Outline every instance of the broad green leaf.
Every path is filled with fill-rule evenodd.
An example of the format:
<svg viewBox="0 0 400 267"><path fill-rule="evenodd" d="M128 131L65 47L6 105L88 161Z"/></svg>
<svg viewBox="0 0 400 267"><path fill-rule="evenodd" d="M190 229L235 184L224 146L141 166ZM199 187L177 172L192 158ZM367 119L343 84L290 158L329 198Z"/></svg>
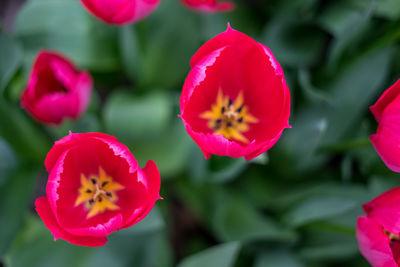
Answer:
<svg viewBox="0 0 400 267"><path fill-rule="evenodd" d="M164 179L172 176L183 170L186 164L190 164L188 157L191 148L194 144L188 135L182 123L178 117L171 124L170 126L165 128L163 134L145 142L138 140L131 144L131 150L135 157L139 162L142 167L150 158L156 163L162 178Z"/></svg>
<svg viewBox="0 0 400 267"><path fill-rule="evenodd" d="M22 62L23 56L23 52L20 44L8 36L4 33L0 31L0 93L8 83Z"/></svg>
<svg viewBox="0 0 400 267"><path fill-rule="evenodd" d="M100 122L97 117L93 114L88 113L83 115L75 121L68 119L64 120L61 125L53 126L47 126L48 130L55 136L54 140L58 140L68 135L70 130L73 133L78 133L97 132L101 132Z"/></svg>
<svg viewBox="0 0 400 267"><path fill-rule="evenodd" d="M164 239L160 238L161 231L159 213L157 216L157 211L152 211L137 230L131 230L135 225L130 228L119 231L108 236L109 240L105 246L96 248L90 248L72 245L60 239L55 242L52 235L39 218L30 216L26 222L25 227L13 244L12 248L7 253L5 263L9 266L21 267L24 266L40 267L47 266L66 266L89 267L108 265L120 267L129 266L136 266L141 267L154 266L161 255L166 260L170 260L167 255L163 255L166 251L157 251ZM148 227L143 225L151 222L152 226ZM167 264L163 266L172 266ZM156 221L154 224L152 220Z"/></svg>
<svg viewBox="0 0 400 267"><path fill-rule="evenodd" d="M244 158L240 158L234 159L236 158L222 157L214 157L212 160L218 165L214 168L211 168L210 172L208 175L211 182L221 183L228 182L241 175L247 166L247 162Z"/></svg>
<svg viewBox="0 0 400 267"><path fill-rule="evenodd" d="M172 109L170 97L164 93L153 93L140 97L134 97L126 93L121 93L117 92L111 96L104 110L104 119L106 128L108 132L125 142L130 143L143 139L148 139L155 136L161 135L170 124L171 122Z"/></svg>
<svg viewBox="0 0 400 267"><path fill-rule="evenodd" d="M350 2L354 5L360 7L365 7L372 4L372 9L376 16L386 18L391 20L395 20L399 18L400 14L400 10L399 3L397 0L383 0L375 1L355 0L351 0Z"/></svg>
<svg viewBox="0 0 400 267"><path fill-rule="evenodd" d="M331 70L334 69L339 70L341 59L345 61L349 58L345 56L352 57L357 56L356 52L360 50L359 46L364 45L363 38L367 37L369 32L373 31L376 26L372 20L372 12L374 4L374 0L363 0L363 4L362 6L354 4L350 1L338 1L327 6L319 17L318 24L336 37L330 42L327 62L326 67Z"/></svg>
<svg viewBox="0 0 400 267"><path fill-rule="evenodd" d="M376 10L375 12L377 15L385 17L390 19L393 20L399 19L400 15L400 6L398 1L396 0L382 0L378 2L375 2L375 6Z"/></svg>
<svg viewBox="0 0 400 267"><path fill-rule="evenodd" d="M261 255L257 257L255 262L254 267L304 267L305 265L292 253L288 251L275 249L264 253Z"/></svg>
<svg viewBox="0 0 400 267"><path fill-rule="evenodd" d="M325 107L325 111L327 116L327 125L326 134L321 143L326 144L338 141L338 139L343 137L350 128L356 125L362 115L368 112L368 105L372 103L375 97L383 91L382 85L388 74L388 69L391 56L391 49L387 47L381 49L369 52L353 62L344 69L339 74L327 88L331 96L331 106Z"/></svg>
<svg viewBox="0 0 400 267"><path fill-rule="evenodd" d="M116 70L119 65L118 53L117 32L115 28L104 24L89 15L78 1L62 0L31 0L26 4L18 14L15 25L15 33L17 37L22 43L26 52L25 65L29 66L40 49L48 49L55 50L64 54L71 58L77 64L82 67L97 71L109 71Z"/></svg>
<svg viewBox="0 0 400 267"><path fill-rule="evenodd" d="M284 65L297 66L295 67L308 66L314 64L321 54L326 36L317 28L312 25L301 24L296 20L290 20L278 18L267 25L261 37L261 42L270 48L279 62Z"/></svg>
<svg viewBox="0 0 400 267"><path fill-rule="evenodd" d="M130 79L134 81L140 78L141 73L142 69L142 57L143 49L141 49L139 42L139 36L137 33L137 26L128 25L120 28L119 33L119 45L121 53L121 57L125 73L127 74Z"/></svg>
<svg viewBox="0 0 400 267"><path fill-rule="evenodd" d="M49 231L38 217L29 216L22 231L14 242L12 248L7 252L5 260L6 266L22 267L24 266L39 267L44 267L57 266L61 267L74 266L84 266L83 264L88 255L95 249L91 248L86 248L72 245L62 240L57 240L55 243L53 237Z"/></svg>
<svg viewBox="0 0 400 267"><path fill-rule="evenodd" d="M183 85L184 78L189 70L189 66L190 58L201 45L200 40L199 27L196 22L196 18L191 11L182 6L178 1L163 1L154 13L142 22L146 30L145 41L146 39L145 49L142 55L141 77L139 77L139 84L144 87L178 88Z"/></svg>
<svg viewBox="0 0 400 267"><path fill-rule="evenodd" d="M4 184L0 186L0 237L0 259L3 259L5 253L9 248L13 240L18 234L23 225L23 221L28 208L32 203L33 189L38 176L38 171L30 166L20 165L19 169L15 171L13 175Z"/></svg>
<svg viewBox="0 0 400 267"><path fill-rule="evenodd" d="M212 247L196 254L192 255L187 258L183 259L181 263L177 266L182 267L205 267L203 266L212 267L233 267L237 256L239 252L240 248L240 243L236 242L227 243Z"/></svg>
<svg viewBox="0 0 400 267"><path fill-rule="evenodd" d="M329 218L332 217L337 216L353 208L357 205L357 202L351 199L347 199L338 197L327 197L317 196L309 199L299 204L290 211L285 217L285 221L290 225L296 227L304 225L311 222Z"/></svg>
<svg viewBox="0 0 400 267"><path fill-rule="evenodd" d="M321 26L326 30L335 36L338 37L348 34L356 26L361 22L366 15L365 11L370 7L371 8L373 3L369 0L362 0L366 4L363 6L358 6L351 3L351 1L337 1L327 6L320 15L318 21Z"/></svg>
<svg viewBox="0 0 400 267"><path fill-rule="evenodd" d="M294 178L297 172L315 168L327 161L327 155L319 155L316 153L321 141L327 133L328 121L327 116L320 112L318 112L309 108L299 112L291 124L293 128L285 130L286 131L279 142L278 146L282 150L273 153L271 157L272 161L276 160L275 166L281 174L287 174ZM284 160L275 159L275 153L281 153ZM290 163L288 166L288 160Z"/></svg>
<svg viewBox="0 0 400 267"><path fill-rule="evenodd" d="M346 258L353 257L359 253L357 241L355 237L354 233L348 234L339 233L335 231L327 230L321 230L314 228L312 228L304 234L307 236L307 240L299 251L300 256L304 259L315 261L328 260L342 260Z"/></svg>
<svg viewBox="0 0 400 267"><path fill-rule="evenodd" d="M17 166L17 158L14 151L6 141L0 137L0 188L7 180L11 174L15 169Z"/></svg>
<svg viewBox="0 0 400 267"><path fill-rule="evenodd" d="M214 199L216 207L212 218L214 230L219 237L226 242L233 241L240 241L244 242L265 240L274 241L292 241L296 238L295 233L285 229L270 218L262 214L255 209L247 202L235 196L223 195Z"/></svg>
<svg viewBox="0 0 400 267"><path fill-rule="evenodd" d="M9 104L0 98L0 124L7 127L0 127L0 136L9 143L21 159L25 159L42 161L50 148L50 142L41 130L27 117L19 107Z"/></svg>
<svg viewBox="0 0 400 267"><path fill-rule="evenodd" d="M144 219L133 226L127 229L122 230L119 232L115 234L118 235L134 235L145 234L162 230L164 227L165 229L165 223L163 218L159 209L156 205ZM158 201L162 201L164 200L160 200Z"/></svg>

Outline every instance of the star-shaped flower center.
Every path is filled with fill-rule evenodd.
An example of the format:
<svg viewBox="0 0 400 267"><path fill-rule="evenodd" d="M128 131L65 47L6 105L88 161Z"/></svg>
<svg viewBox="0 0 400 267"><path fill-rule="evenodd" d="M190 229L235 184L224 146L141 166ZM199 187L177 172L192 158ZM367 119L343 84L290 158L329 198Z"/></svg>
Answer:
<svg viewBox="0 0 400 267"><path fill-rule="evenodd" d="M118 199L116 191L124 189L124 186L114 181L112 177L108 176L103 169L99 167L99 175L90 175L88 179L84 174L81 174L81 186L78 190L79 194L75 202L75 206L78 206L84 203L85 209L89 211L86 218L91 218L99 213L103 213L107 210L118 210L120 207L115 204Z"/></svg>
<svg viewBox="0 0 400 267"><path fill-rule="evenodd" d="M244 105L244 99L241 91L234 102L227 96L223 96L222 91L223 90L219 90L216 103L211 106L211 110L206 111L200 114L200 118L208 120L208 127L214 130L214 134L217 135L222 134L226 138L232 140L236 140L245 143L249 143L249 140L242 134L250 129L248 123L258 123L258 119L251 115L248 110L248 107Z"/></svg>

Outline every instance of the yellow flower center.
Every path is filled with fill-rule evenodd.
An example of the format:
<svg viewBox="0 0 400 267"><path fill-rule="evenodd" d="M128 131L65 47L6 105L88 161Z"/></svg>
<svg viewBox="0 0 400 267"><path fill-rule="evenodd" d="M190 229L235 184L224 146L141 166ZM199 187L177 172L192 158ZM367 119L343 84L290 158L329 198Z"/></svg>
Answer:
<svg viewBox="0 0 400 267"><path fill-rule="evenodd" d="M385 229L384 230L384 231L391 241L398 241L400 240L400 236L398 235L394 235L396 234L391 233Z"/></svg>
<svg viewBox="0 0 400 267"><path fill-rule="evenodd" d="M206 111L200 114L200 118L208 120L208 127L214 130L213 134L218 135L222 134L226 138L232 140L236 140L245 143L249 143L249 141L242 133L249 131L249 123L258 123L258 119L253 116L248 112L248 108L244 105L244 101L242 92L241 91L234 102L227 96L223 96L222 91L223 90L219 90L216 103L211 106L211 110Z"/></svg>
<svg viewBox="0 0 400 267"><path fill-rule="evenodd" d="M108 176L103 169L99 167L99 175L90 175L87 179L84 174L81 174L81 186L78 190L79 194L75 202L75 206L80 206L78 205L84 204L85 209L89 211L86 218L91 218L99 213L103 213L107 210L117 210L120 208L115 203L118 199L116 191L124 189L124 186L114 181L112 177Z"/></svg>

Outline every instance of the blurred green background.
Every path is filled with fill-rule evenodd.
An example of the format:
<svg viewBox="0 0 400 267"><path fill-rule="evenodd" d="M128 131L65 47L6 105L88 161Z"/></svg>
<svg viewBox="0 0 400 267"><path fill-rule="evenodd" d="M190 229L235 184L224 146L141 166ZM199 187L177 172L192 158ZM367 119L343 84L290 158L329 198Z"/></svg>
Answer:
<svg viewBox="0 0 400 267"><path fill-rule="evenodd" d="M14 21L6 4L0 5L3 20L0 37L0 266L15 267L77 266L194 267L200 266L215 267L243 266L268 267L370 266L359 254L355 237L356 217L362 214L361 205L380 193L400 184L399 175L388 170L380 160L367 138L378 126L367 108L400 76L400 0L236 0L237 7L233 12L222 14L198 14L187 9L176 0L163 0L158 9L146 19L134 25L122 27L108 26L91 17L76 0L28 0L17 13ZM252 161L213 156L206 162L200 150L190 138L178 117L180 92L189 68L190 58L203 43L226 29L228 20L232 26L271 48L283 68L292 95L291 126L271 150ZM44 168L44 159L53 142L66 135L70 129L74 132L98 131L114 135L129 147L142 167L149 158L156 162L161 172L163 198L143 221L128 229L112 234L104 248L87 248L74 246L62 240L53 243L53 238L33 209L34 199L44 194L47 174ZM20 100L33 59L40 48L57 50L72 58L80 68L89 70L95 78L95 87L89 110L77 121L67 121L59 127L44 126L35 122L21 109Z"/></svg>

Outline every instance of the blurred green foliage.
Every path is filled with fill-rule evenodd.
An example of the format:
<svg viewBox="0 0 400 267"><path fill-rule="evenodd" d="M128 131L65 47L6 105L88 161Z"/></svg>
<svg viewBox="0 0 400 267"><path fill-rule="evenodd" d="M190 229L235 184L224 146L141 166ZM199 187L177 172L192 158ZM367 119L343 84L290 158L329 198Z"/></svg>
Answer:
<svg viewBox="0 0 400 267"><path fill-rule="evenodd" d="M156 11L146 19L134 25L121 27L107 26L91 17L76 0L29 0L19 12L15 22L15 29L10 35L0 29L0 259L4 266L129 266L150 267L239 266L276 267L369 266L358 251L354 234L356 218L362 214L361 205L382 192L400 184L398 175L389 171L380 160L367 138L377 128L368 108L400 75L400 6L397 0L236 0L237 7L233 12L221 14L198 14L186 9L176 0L164 0ZM291 129L285 130L277 144L267 153L252 161L213 156L208 162L186 132L179 118L179 96L189 65L190 58L203 43L225 29L228 20L232 26L268 46L282 65L292 96ZM53 243L53 238L33 209L34 198L44 194L47 176L43 164L45 156L54 141L66 135L69 129L75 132L99 131L114 135L129 147L142 167L149 158L156 162L161 172L163 198L145 220L132 227L113 234L107 244L100 248L85 248L71 245L61 239ZM33 59L40 48L57 50L72 58L80 68L89 70L95 78L95 89L89 110L78 121L67 121L59 127L39 125L21 109L19 97L25 85Z"/></svg>

